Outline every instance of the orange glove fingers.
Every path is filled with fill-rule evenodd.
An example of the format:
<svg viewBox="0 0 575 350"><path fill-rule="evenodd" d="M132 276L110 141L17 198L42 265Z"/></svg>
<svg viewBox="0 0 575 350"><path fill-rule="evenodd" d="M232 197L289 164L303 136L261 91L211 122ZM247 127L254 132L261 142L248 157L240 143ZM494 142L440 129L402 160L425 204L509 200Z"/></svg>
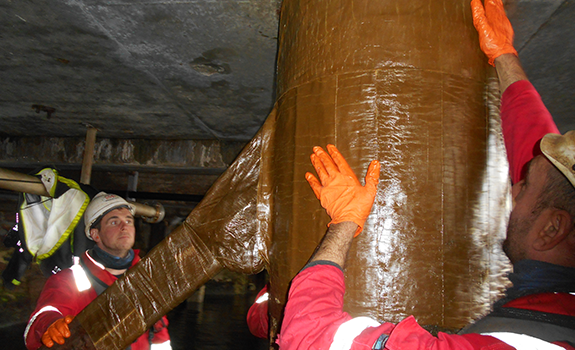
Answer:
<svg viewBox="0 0 575 350"><path fill-rule="evenodd" d="M328 143L327 148L330 155L338 169L343 175L349 176L354 179L359 183L355 174L348 164L345 159L334 145Z"/></svg>
<svg viewBox="0 0 575 350"><path fill-rule="evenodd" d="M312 162L318 174L321 184L325 186L340 174L340 170L337 165L329 154L324 151L323 148L317 146L313 148L314 154L311 156Z"/></svg>
<svg viewBox="0 0 575 350"><path fill-rule="evenodd" d="M327 156L327 154L320 148L318 149L314 148L314 152L318 152L311 155L310 159L316 171L319 181L322 185L326 185L330 180L330 175L328 169L330 167L332 175L334 173L333 169L335 168L335 164L331 163L326 159L322 159L322 155ZM326 167L324 162L328 163Z"/></svg>
<svg viewBox="0 0 575 350"><path fill-rule="evenodd" d="M51 348L54 344L53 340L52 339L48 333L49 332L45 332L42 336L42 342L46 347Z"/></svg>
<svg viewBox="0 0 575 350"><path fill-rule="evenodd" d="M486 0L485 7L485 15L488 19L491 26L493 30L497 32L501 39L505 44L512 44L514 33L512 26L508 19L505 11L504 6L501 0Z"/></svg>
<svg viewBox="0 0 575 350"><path fill-rule="evenodd" d="M480 47L485 54L489 59L489 64L494 65L494 60L501 55L509 53L516 55L518 54L513 46L513 40L514 34L512 26L507 17L501 0L485 0L485 6L478 0L472 0L471 3L473 22L475 27L479 34Z"/></svg>
<svg viewBox="0 0 575 350"><path fill-rule="evenodd" d="M53 346L55 342L61 345L64 344L66 338L70 337L71 335L68 325L72 321L74 317L69 315L64 318L59 319L50 325L46 331L42 336L42 343L49 348Z"/></svg>
<svg viewBox="0 0 575 350"><path fill-rule="evenodd" d="M375 199L375 194L377 191L377 186L379 181L380 169L380 165L379 161L375 160L373 160L372 162L371 160L365 179L365 186L367 190L374 193L374 201Z"/></svg>
<svg viewBox="0 0 575 350"><path fill-rule="evenodd" d="M305 177L313 191L317 199L320 200L321 198L321 187L322 187L320 183L314 175L308 172L306 172Z"/></svg>
<svg viewBox="0 0 575 350"><path fill-rule="evenodd" d="M327 145L329 155L320 147L314 147L314 152L310 157L319 178L308 172L305 176L312 189L331 219L330 223L338 223L351 220L359 226L356 235L360 233L373 205L378 184L380 166L378 161L371 161L365 180L367 185L361 186L355 174L337 148L332 145Z"/></svg>
<svg viewBox="0 0 575 350"><path fill-rule="evenodd" d="M68 326L72 321L74 317L70 315L69 315L64 318L62 322L60 322L55 326L58 330L65 338L69 338L71 335L71 333Z"/></svg>
<svg viewBox="0 0 575 350"><path fill-rule="evenodd" d="M489 26L487 25L486 20L485 11L483 5L480 0L472 0L471 3L472 11L473 23L477 31L481 34L488 34L491 30ZM485 33L486 29L488 33Z"/></svg>
<svg viewBox="0 0 575 350"><path fill-rule="evenodd" d="M371 161L369 166L365 178L365 186L363 186L363 195L359 198L358 209L359 209L355 214L357 215L357 219L353 220L359 226L354 235L355 238L362 232L364 224L371 211L371 209L375 200L375 196L377 192L377 186L379 181L380 167L380 163L376 160Z"/></svg>

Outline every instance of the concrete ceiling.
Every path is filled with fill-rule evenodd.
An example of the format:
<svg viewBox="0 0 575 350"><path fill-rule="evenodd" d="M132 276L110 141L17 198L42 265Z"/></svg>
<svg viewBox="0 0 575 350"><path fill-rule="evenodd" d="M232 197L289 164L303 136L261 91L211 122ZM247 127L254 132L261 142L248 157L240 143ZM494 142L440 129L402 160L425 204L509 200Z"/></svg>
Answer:
<svg viewBox="0 0 575 350"><path fill-rule="evenodd" d="M0 0L0 138L0 166L25 171L48 163L61 168L74 177L80 168L83 140L88 125L99 129L93 184L102 189L124 189L127 185L127 173L141 172L138 191L201 195L261 126L274 102L275 63L280 0L195 0L191 1L69 0L51 1L29 0ZM516 46L528 74L555 118L562 132L575 128L573 97L575 73L574 0L515 0L507 2L509 16L516 31ZM151 141L155 148L142 151Z"/></svg>
<svg viewBox="0 0 575 350"><path fill-rule="evenodd" d="M2 58L1 117L2 133L12 136L84 136L86 123L99 129L99 136L107 138L199 139L249 140L263 122L272 104L279 0L262 1L123 1L71 0L67 1L3 0L0 4ZM56 109L48 119L46 112L37 114L31 106L36 104Z"/></svg>
<svg viewBox="0 0 575 350"><path fill-rule="evenodd" d="M575 84L575 1L569 0L513 0L507 2L508 15L515 30L515 46L530 80L540 93L545 104L554 118L559 128L562 133L575 129L575 100L574 96Z"/></svg>

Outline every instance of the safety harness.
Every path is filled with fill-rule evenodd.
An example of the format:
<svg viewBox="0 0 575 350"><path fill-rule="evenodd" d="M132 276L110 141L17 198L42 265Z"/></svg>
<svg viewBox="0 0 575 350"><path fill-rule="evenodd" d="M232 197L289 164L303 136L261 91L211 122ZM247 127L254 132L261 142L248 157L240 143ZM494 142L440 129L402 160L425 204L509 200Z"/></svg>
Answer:
<svg viewBox="0 0 575 350"><path fill-rule="evenodd" d="M506 332L527 335L550 342L565 342L575 347L575 316L511 307L505 305L520 298L505 298L496 304L493 311L473 324L463 329L459 334L465 334L474 333L485 334L489 332ZM572 297L575 303L575 293L569 293Z"/></svg>

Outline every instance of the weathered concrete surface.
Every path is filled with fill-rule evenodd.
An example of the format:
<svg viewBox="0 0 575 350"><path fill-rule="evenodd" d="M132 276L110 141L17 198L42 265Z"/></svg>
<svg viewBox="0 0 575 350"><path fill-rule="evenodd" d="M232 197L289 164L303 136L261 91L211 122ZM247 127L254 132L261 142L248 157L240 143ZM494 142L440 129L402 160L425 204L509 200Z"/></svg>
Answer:
<svg viewBox="0 0 575 350"><path fill-rule="evenodd" d="M230 142L214 140L174 140L110 139L97 139L94 152L94 160L91 184L98 189L113 191L128 190L129 175L134 172L138 172L137 191L170 194L203 195L234 159L244 145L244 142ZM0 167L26 173L37 171L44 167L54 167L60 171L61 175L79 181L84 149L84 138L35 137L0 137L0 154L4 155L0 161Z"/></svg>
<svg viewBox="0 0 575 350"><path fill-rule="evenodd" d="M80 136L84 134L84 124L90 124L100 129L103 137L133 137L187 139L214 139L249 140L258 129L271 108L273 101L273 82L279 0L219 1L109 1L75 0L51 2L30 0L26 1L5 1L0 4L0 80L1 133L12 135ZM47 112L36 113L32 104L56 109L49 117Z"/></svg>
<svg viewBox="0 0 575 350"><path fill-rule="evenodd" d="M167 168L182 169L188 169L193 168L204 169L204 173L219 173L229 165L244 145L240 142L222 142L215 140L175 140L119 139L97 139L94 151L94 165L102 167L109 166L123 166ZM48 137L2 137L0 141L0 154L3 154L0 164L61 164L69 166L82 163L85 144L84 139L80 138Z"/></svg>

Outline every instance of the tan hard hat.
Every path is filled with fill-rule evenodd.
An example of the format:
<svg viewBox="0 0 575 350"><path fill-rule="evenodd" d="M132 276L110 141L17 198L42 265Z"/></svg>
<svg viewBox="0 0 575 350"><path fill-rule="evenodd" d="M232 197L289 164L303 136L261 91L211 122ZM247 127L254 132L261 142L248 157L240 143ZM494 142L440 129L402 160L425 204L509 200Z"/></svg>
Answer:
<svg viewBox="0 0 575 350"><path fill-rule="evenodd" d="M554 134L547 134L542 138L540 148L543 153L567 178L575 188L575 130L571 130L564 135Z"/></svg>
<svg viewBox="0 0 575 350"><path fill-rule="evenodd" d="M113 194L109 194L104 192L100 192L91 200L84 213L85 233L88 238L91 239L90 230L92 226L98 220L112 210L120 208L125 208L129 209L132 215L135 215L135 207L119 196Z"/></svg>

